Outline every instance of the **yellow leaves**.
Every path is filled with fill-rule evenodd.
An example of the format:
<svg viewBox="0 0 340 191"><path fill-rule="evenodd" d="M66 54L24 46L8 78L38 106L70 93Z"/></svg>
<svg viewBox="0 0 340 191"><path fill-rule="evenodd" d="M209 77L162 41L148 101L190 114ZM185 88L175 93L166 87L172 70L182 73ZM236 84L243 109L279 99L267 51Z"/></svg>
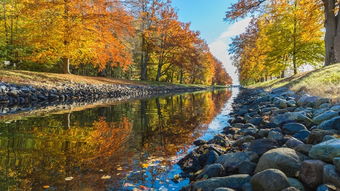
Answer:
<svg viewBox="0 0 340 191"><path fill-rule="evenodd" d="M143 168L148 168L149 166L150 165L146 163L142 163L141 166Z"/></svg>

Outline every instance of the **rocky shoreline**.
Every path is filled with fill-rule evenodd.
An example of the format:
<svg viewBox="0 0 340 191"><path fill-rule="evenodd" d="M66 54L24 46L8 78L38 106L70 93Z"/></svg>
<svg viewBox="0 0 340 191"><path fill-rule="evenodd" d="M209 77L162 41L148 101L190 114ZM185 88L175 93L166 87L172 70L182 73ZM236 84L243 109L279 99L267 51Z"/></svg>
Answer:
<svg viewBox="0 0 340 191"><path fill-rule="evenodd" d="M206 90L209 88L199 87L190 87L175 85L163 86L141 85L119 84L105 84L101 85L83 84L65 84L59 85L53 88L45 87L35 87L27 85L18 85L0 82L0 115L18 112L18 111L29 110L33 108L37 108L54 105L65 104L72 104L76 102L87 102L91 103L97 100L111 98L119 100L139 98L144 98L152 96L156 96L169 94L190 92Z"/></svg>
<svg viewBox="0 0 340 191"><path fill-rule="evenodd" d="M319 191L340 190L340 104L331 103L331 100L305 94L299 95L285 88L279 88L269 92L260 89L254 90L243 89L233 104L234 111L231 115L230 125L212 139L208 141L198 140L194 142L197 147L177 163L183 170L181 177L190 178L191 184L181 189L185 191L231 191L235 190L250 191L291 191L300 190L304 191L315 190Z"/></svg>

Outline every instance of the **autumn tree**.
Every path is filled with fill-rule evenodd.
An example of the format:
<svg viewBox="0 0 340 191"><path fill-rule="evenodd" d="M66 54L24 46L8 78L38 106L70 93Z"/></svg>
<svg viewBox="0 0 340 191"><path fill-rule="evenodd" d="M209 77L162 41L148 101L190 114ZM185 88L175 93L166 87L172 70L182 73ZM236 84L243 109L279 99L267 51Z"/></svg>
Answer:
<svg viewBox="0 0 340 191"><path fill-rule="evenodd" d="M324 39L325 43L325 65L328 65L340 62L340 29L337 27L340 22L339 16L339 8L340 4L338 0L320 0L314 1L300 0L296 0L296 2L300 3L312 3L316 5L314 10L311 10L311 12L306 12L307 15L312 15L314 12L323 11L325 20L323 20L325 28L325 35ZM260 12L269 4L274 4L277 0L239 0L232 5L226 13L226 20L232 21L244 17L250 13L256 12L260 10Z"/></svg>

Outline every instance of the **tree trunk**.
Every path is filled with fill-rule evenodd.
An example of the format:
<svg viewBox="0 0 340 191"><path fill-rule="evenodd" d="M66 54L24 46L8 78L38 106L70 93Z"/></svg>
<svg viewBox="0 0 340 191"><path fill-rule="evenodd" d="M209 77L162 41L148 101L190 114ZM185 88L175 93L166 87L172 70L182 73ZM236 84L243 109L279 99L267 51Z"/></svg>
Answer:
<svg viewBox="0 0 340 191"><path fill-rule="evenodd" d="M140 79L143 80L148 80L147 74L147 70L148 56L145 46L145 40L143 36L142 39L142 46L141 44L142 48L141 61L141 68Z"/></svg>
<svg viewBox="0 0 340 191"><path fill-rule="evenodd" d="M325 39L325 47L326 53L325 62L325 66L330 65L336 63L335 51L334 48L335 42L335 38L337 31L337 19L334 13L335 5L335 0L323 0L324 5L325 19L326 17L325 26L326 30Z"/></svg>
<svg viewBox="0 0 340 191"><path fill-rule="evenodd" d="M181 69L180 74L180 84L184 83L183 82L183 69Z"/></svg>
<svg viewBox="0 0 340 191"><path fill-rule="evenodd" d="M294 75L298 74L297 73L297 62L296 64L297 60L296 58L297 50L296 48L297 44L297 20L295 12L297 8L297 0L295 0L294 5L294 23L293 28L294 26L293 31L293 63Z"/></svg>
<svg viewBox="0 0 340 191"><path fill-rule="evenodd" d="M69 58L64 57L63 59L62 57L62 65L63 73L66 74L71 74L70 69L70 62Z"/></svg>
<svg viewBox="0 0 340 191"><path fill-rule="evenodd" d="M159 62L157 72L156 81L160 81L162 66L164 66L160 63Z"/></svg>
<svg viewBox="0 0 340 191"><path fill-rule="evenodd" d="M281 78L284 78L285 77L285 73L284 69L281 73Z"/></svg>

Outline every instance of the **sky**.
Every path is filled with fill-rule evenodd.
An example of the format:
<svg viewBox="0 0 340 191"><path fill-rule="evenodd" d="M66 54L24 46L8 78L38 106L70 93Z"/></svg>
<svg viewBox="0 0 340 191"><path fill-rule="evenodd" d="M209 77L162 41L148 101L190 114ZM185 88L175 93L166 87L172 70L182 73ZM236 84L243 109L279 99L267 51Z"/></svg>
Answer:
<svg viewBox="0 0 340 191"><path fill-rule="evenodd" d="M213 55L221 61L224 65L227 71L233 79L234 85L239 83L237 74L236 69L232 64L230 57L227 52L228 46L231 42L231 37L235 36L244 32L246 27L250 23L250 18L246 18L238 21L234 23L230 23L223 21L227 9L235 0L173 0L173 5L176 9L178 13L180 21L185 22L190 22L192 30L201 31L201 38L207 41L208 44Z"/></svg>

